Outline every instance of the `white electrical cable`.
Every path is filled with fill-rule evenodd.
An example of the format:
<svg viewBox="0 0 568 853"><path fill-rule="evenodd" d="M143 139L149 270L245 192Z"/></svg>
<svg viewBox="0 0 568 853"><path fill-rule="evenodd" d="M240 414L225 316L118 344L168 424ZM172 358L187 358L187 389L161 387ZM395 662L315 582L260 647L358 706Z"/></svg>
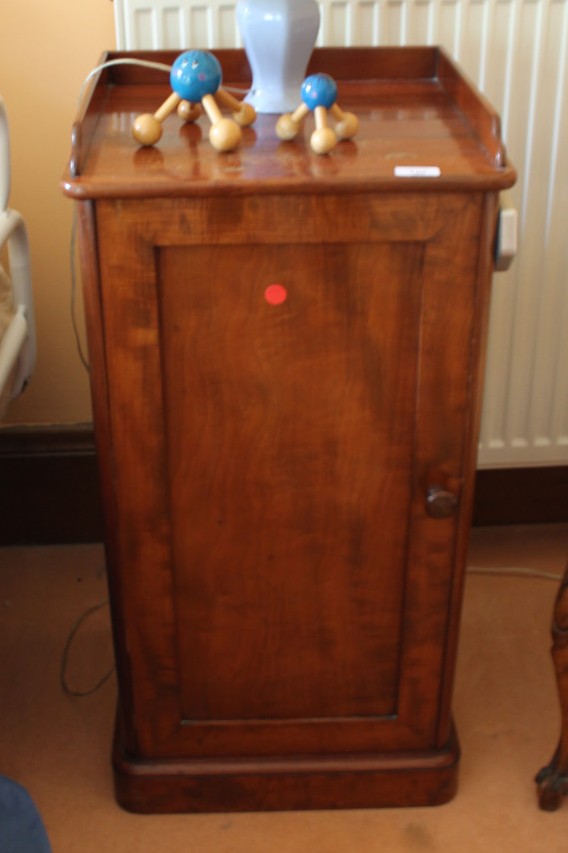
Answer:
<svg viewBox="0 0 568 853"><path fill-rule="evenodd" d="M76 305L77 280L75 259L76 251L77 215L75 208L73 212L71 231L70 244L70 263L71 293L70 310L72 327L75 339L77 352L80 360L87 372L90 373L90 366L88 358L85 353L81 339L77 320Z"/></svg>
<svg viewBox="0 0 568 853"><path fill-rule="evenodd" d="M478 574L496 576L512 576L534 578L557 581L561 581L564 575L526 567L503 567L493 568L487 567L467 566L467 572L473 574Z"/></svg>
<svg viewBox="0 0 568 853"><path fill-rule="evenodd" d="M123 59L110 60L97 66L91 70L83 82L79 96L79 102L81 102L86 88L91 79L97 74L109 67L120 65L131 65L159 70L163 71L169 74L172 68L167 64L144 60L123 58Z"/></svg>
<svg viewBox="0 0 568 853"><path fill-rule="evenodd" d="M24 305L19 305L0 341L0 393L4 390L15 364L20 356L21 351L28 334L28 323L26 318Z"/></svg>
<svg viewBox="0 0 568 853"><path fill-rule="evenodd" d="M91 70L83 82L80 90L79 99L79 103L81 103L87 86L90 81L95 75L109 67L121 65L130 65L164 71L169 74L172 66L162 63L146 60L127 58L123 58L108 61L97 66ZM227 91L245 95L252 91L249 89L242 89L234 87L224 87Z"/></svg>

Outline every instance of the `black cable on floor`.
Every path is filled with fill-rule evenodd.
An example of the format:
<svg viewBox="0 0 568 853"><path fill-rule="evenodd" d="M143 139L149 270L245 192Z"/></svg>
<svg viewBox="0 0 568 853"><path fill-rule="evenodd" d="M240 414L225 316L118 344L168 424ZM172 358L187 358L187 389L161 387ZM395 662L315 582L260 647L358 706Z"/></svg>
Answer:
<svg viewBox="0 0 568 853"><path fill-rule="evenodd" d="M68 656L73 642L76 635L83 624L89 617L108 605L108 599L87 609L78 619L72 629L66 641L63 652L62 657L60 673L60 681L63 691L70 696L79 697L85 697L94 694L107 682L114 672L114 666L90 689L83 691L73 690L69 685L67 679Z"/></svg>

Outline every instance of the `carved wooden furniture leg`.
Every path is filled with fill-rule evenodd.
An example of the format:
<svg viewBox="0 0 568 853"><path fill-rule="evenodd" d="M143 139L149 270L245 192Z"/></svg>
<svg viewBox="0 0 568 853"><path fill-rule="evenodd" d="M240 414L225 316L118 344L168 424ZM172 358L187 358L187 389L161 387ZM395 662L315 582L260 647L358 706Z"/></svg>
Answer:
<svg viewBox="0 0 568 853"><path fill-rule="evenodd" d="M549 811L557 810L562 802L562 797L568 793L568 565L567 567L556 600L552 625L552 656L555 669L561 709L561 732L559 745L550 763L539 772L536 778L540 808Z"/></svg>

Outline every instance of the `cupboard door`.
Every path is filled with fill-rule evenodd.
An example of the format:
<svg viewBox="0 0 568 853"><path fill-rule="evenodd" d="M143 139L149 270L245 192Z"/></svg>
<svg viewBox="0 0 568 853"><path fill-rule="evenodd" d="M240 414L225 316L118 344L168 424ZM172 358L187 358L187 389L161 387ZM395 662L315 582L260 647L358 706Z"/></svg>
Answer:
<svg viewBox="0 0 568 853"><path fill-rule="evenodd" d="M386 716L396 713L406 539L405 524L409 509L422 250L416 245L403 254L390 245L230 246L212 255L208 246L164 250L160 257L160 312L166 431L183 716L190 722ZM276 306L266 301L275 282L285 289L286 299Z"/></svg>
<svg viewBox="0 0 568 853"><path fill-rule="evenodd" d="M415 224L414 199L379 200L356 230L368 239L315 239L293 242L277 232L196 239L179 209L154 211L150 225L134 207L100 218L101 276L118 532L117 567L125 589L121 625L130 654L133 718L127 738L141 755L197 757L427 748L435 746L454 565L454 543L459 512L435 519L425 512L428 486L448 487L458 501L468 420L468 393L481 205L459 196L438 204L430 227ZM121 240L120 256L110 246Z"/></svg>

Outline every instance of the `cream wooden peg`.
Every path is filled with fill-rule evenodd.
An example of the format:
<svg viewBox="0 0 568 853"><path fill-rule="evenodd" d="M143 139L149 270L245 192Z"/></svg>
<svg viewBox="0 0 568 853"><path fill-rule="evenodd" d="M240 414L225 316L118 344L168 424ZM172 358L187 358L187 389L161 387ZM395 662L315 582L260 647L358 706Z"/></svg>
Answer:
<svg viewBox="0 0 568 853"><path fill-rule="evenodd" d="M212 95L208 94L202 98L202 104L211 122L211 126L209 134L209 140L211 144L217 151L222 152L230 151L237 147L241 139L241 130L238 124L230 118L223 117L218 105Z"/></svg>
<svg viewBox="0 0 568 853"><path fill-rule="evenodd" d="M304 119L309 112L309 107L302 103L293 113L284 113L278 120L276 126L276 133L279 139L285 141L289 141L295 138L300 130L301 124Z"/></svg>
<svg viewBox="0 0 568 853"><path fill-rule="evenodd" d="M323 106L316 106L314 113L316 128L310 138L310 146L315 154L325 154L332 150L337 143L337 138L334 132L327 124L327 109Z"/></svg>
<svg viewBox="0 0 568 853"><path fill-rule="evenodd" d="M154 114L142 114L135 119L132 129L132 135L136 141L145 146L151 146L158 142L162 135L162 123L176 108L181 100L180 96L173 91Z"/></svg>
<svg viewBox="0 0 568 853"><path fill-rule="evenodd" d="M349 139L356 135L359 125L358 117L353 112L345 112L335 103L331 108L331 113L337 121L335 128L335 132L338 138L343 139Z"/></svg>
<svg viewBox="0 0 568 853"><path fill-rule="evenodd" d="M200 104L186 100L181 100L177 109L178 117L186 123L191 123L197 120L203 112Z"/></svg>
<svg viewBox="0 0 568 853"><path fill-rule="evenodd" d="M221 86L215 94L215 98L221 105L225 106L233 111L233 119L242 127L247 127L255 121L256 117L256 111L252 105L244 101L240 101L225 89Z"/></svg>

